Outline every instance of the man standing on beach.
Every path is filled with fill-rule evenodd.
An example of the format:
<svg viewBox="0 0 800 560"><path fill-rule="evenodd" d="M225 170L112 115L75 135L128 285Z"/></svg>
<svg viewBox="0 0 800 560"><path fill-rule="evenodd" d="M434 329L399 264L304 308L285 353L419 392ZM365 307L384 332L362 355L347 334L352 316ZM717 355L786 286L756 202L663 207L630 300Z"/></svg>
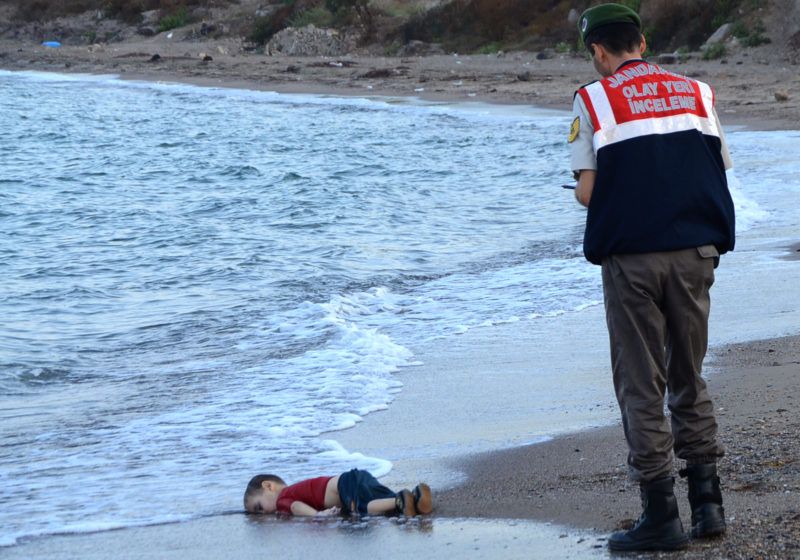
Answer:
<svg viewBox="0 0 800 560"><path fill-rule="evenodd" d="M569 138L573 171L578 179L575 198L588 209L583 251L590 262L601 265L614 383L629 451L628 464L632 478L640 483L643 512L633 529L611 535L608 546L613 550L681 549L688 545L673 489L673 453L688 464L680 473L688 478L693 537L700 538L723 534L726 529L716 462L725 452L717 439L717 423L701 370L707 346L709 292L720 255L734 248L734 210L724 171L732 166L714 106L714 95L709 85L671 73L640 58L646 49L639 15L621 4L602 4L585 11L579 20L579 30L601 80L581 87L575 95L573 120ZM666 392L671 419L663 414Z"/></svg>

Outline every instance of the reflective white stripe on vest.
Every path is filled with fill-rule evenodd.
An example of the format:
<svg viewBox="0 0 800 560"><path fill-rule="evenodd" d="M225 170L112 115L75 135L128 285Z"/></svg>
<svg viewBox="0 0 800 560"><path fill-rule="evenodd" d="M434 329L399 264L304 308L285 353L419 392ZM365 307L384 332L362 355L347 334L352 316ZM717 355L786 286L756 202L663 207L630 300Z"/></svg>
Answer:
<svg viewBox="0 0 800 560"><path fill-rule="evenodd" d="M699 87L707 119L691 113L640 119L618 124L609 100L602 83L598 81L585 87L599 124L599 130L595 131L593 138L593 146L596 154L603 147L619 142L643 136L658 134L666 134L696 129L704 135L719 137L720 133L716 120L713 116L713 94L710 86L701 82L692 82Z"/></svg>

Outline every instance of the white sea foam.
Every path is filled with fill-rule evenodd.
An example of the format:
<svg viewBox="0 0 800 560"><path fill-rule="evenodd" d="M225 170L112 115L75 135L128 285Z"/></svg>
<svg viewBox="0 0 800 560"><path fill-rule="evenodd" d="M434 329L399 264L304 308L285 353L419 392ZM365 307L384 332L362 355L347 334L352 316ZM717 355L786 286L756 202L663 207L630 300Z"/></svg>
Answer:
<svg viewBox="0 0 800 560"><path fill-rule="evenodd" d="M429 116L433 114L467 116L471 119L518 122L525 120L543 118L553 120L562 118L564 112L532 106L516 106L496 105L480 102L462 102L456 103L426 100L418 97L402 96L370 95L346 97L323 94L279 93L274 91L220 87L199 86L175 81L147 81L126 79L117 74L94 74L72 73L67 74L44 71L16 71L0 70L0 77L9 76L49 84L76 82L85 82L110 86L152 90L175 94L186 93L201 97L221 97L242 100L250 100L288 105L311 105L357 109L372 111L378 110Z"/></svg>
<svg viewBox="0 0 800 560"><path fill-rule="evenodd" d="M737 233L742 233L749 230L760 222L768 219L770 215L768 211L764 209L753 199L748 197L743 190L741 182L736 175L735 171L728 171L728 184L734 203L736 215L736 225Z"/></svg>
<svg viewBox="0 0 800 560"><path fill-rule="evenodd" d="M23 71L16 70L12 71L0 69L0 77L13 77L19 79L27 79L32 81L48 83L81 82L108 83L115 83L119 81L119 76L115 74L95 74L73 73L68 74L42 71L27 70Z"/></svg>

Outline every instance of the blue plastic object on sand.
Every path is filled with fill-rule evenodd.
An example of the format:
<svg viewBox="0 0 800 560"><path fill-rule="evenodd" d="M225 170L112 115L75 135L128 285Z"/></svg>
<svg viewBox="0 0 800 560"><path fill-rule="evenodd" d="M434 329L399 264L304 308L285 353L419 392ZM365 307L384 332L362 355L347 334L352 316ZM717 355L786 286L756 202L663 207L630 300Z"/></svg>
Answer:
<svg viewBox="0 0 800 560"><path fill-rule="evenodd" d="M61 43L57 41L44 41L43 43L42 41L42 46L53 48L57 48L61 46Z"/></svg>

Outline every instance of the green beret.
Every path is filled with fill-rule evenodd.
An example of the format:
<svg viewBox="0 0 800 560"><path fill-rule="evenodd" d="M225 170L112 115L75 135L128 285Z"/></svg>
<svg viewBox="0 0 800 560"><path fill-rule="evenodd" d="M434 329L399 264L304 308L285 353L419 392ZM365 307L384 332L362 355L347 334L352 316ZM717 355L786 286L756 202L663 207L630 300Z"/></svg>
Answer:
<svg viewBox="0 0 800 560"><path fill-rule="evenodd" d="M606 3L588 9L584 11L578 22L579 31L584 42L589 33L595 29L607 25L617 23L630 23L635 24L641 30L641 20L639 16L635 11L628 7L620 4L612 3Z"/></svg>

